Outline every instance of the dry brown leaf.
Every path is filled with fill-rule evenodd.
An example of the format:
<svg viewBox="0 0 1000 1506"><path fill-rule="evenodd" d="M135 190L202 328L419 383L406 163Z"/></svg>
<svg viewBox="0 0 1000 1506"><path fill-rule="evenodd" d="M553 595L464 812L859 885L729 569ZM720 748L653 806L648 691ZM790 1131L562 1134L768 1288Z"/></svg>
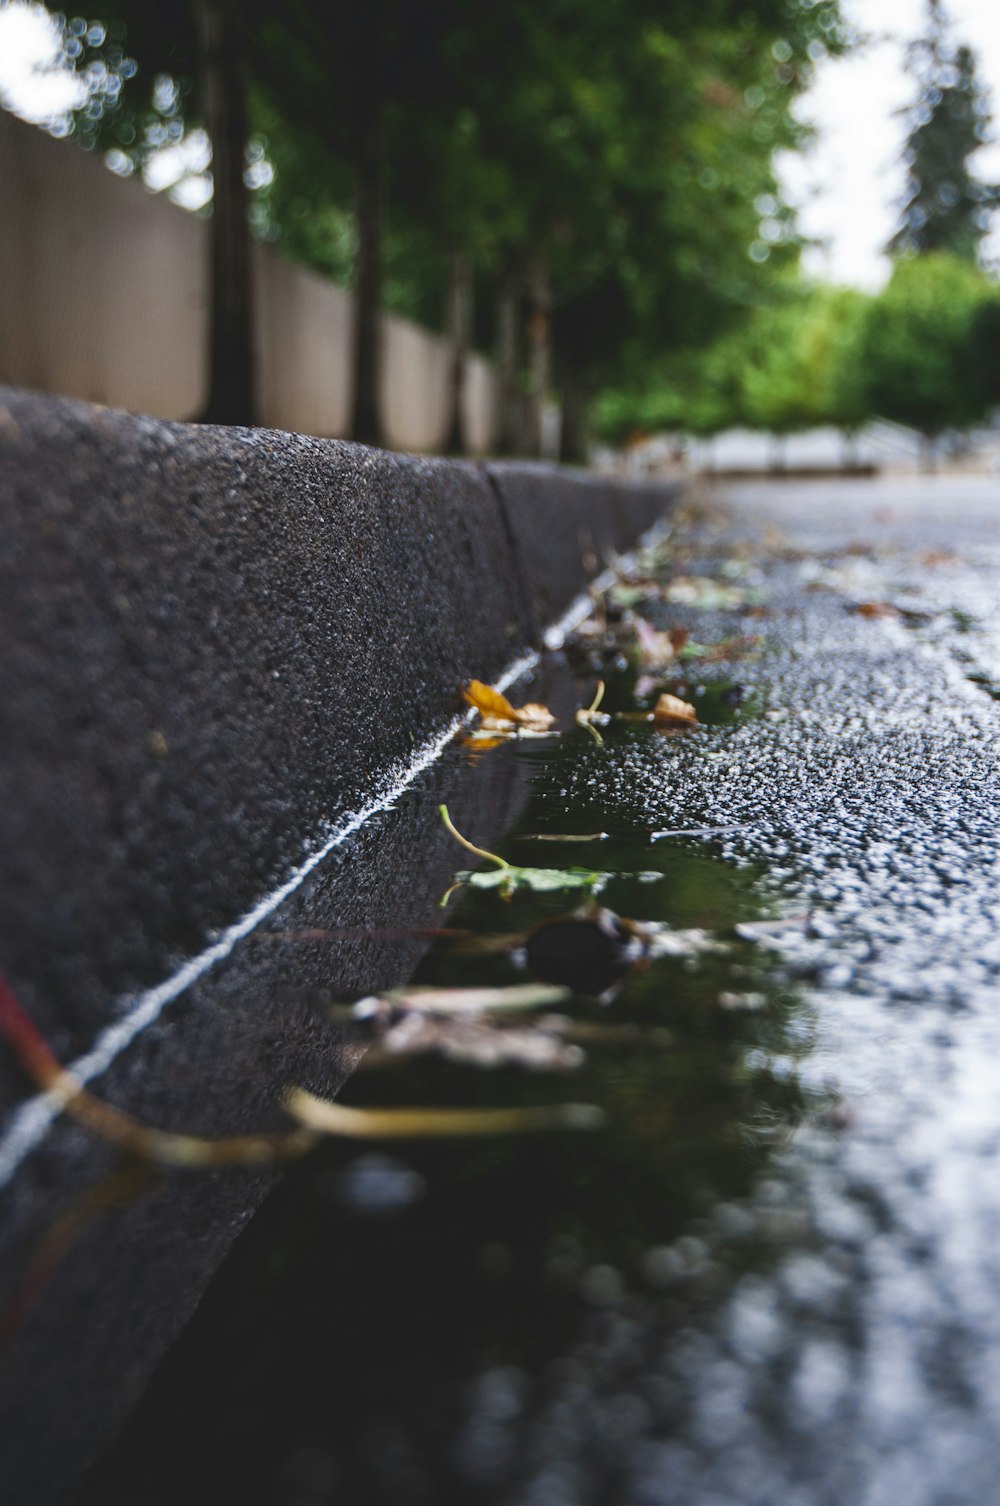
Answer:
<svg viewBox="0 0 1000 1506"><path fill-rule="evenodd" d="M638 660L643 667L654 668L662 666L674 659L676 652L672 633L655 630L643 617L636 617L634 621L637 642Z"/></svg>
<svg viewBox="0 0 1000 1506"><path fill-rule="evenodd" d="M868 618L896 617L900 614L895 607L885 602L867 601L854 604L854 611L863 617Z"/></svg>
<svg viewBox="0 0 1000 1506"><path fill-rule="evenodd" d="M436 1018L432 1015L408 1013L386 1032L372 1056L374 1064L387 1058L437 1055L449 1060L486 1068L514 1066L536 1071L572 1069L583 1062L583 1054L579 1047L568 1043L539 1026L513 1026L491 1019Z"/></svg>
<svg viewBox="0 0 1000 1506"><path fill-rule="evenodd" d="M540 703L529 703L515 711L515 719L519 725L538 730L552 726L556 719L549 709Z"/></svg>
<svg viewBox="0 0 1000 1506"><path fill-rule="evenodd" d="M667 724L679 724L692 727L697 725L697 717L694 706L665 691L659 697L653 709L652 716L655 722Z"/></svg>

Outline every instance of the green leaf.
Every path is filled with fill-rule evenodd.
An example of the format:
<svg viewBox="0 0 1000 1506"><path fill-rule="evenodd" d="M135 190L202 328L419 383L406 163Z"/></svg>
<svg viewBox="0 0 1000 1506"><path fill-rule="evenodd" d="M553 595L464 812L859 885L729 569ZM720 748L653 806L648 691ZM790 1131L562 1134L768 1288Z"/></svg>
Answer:
<svg viewBox="0 0 1000 1506"><path fill-rule="evenodd" d="M523 888L535 892L553 892L569 889L584 889L597 894L612 875L608 873L581 868L556 869L510 866L504 870L482 871L463 871L456 874L456 881L481 889L499 889L505 896Z"/></svg>

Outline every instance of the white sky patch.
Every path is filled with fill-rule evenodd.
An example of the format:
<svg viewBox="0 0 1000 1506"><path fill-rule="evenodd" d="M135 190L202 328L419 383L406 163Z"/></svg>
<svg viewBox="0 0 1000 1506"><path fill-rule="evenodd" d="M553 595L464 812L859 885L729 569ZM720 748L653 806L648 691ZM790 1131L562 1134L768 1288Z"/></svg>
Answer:
<svg viewBox="0 0 1000 1506"><path fill-rule="evenodd" d="M61 49L61 35L55 20L42 5L11 3L0 7L0 104L32 123L47 124L63 117L86 102L87 94L83 82L64 66Z"/></svg>
<svg viewBox="0 0 1000 1506"><path fill-rule="evenodd" d="M147 187L154 192L169 191L170 197L187 209L197 209L208 203L212 196L212 179L209 169L212 158L211 144L205 131L199 128L189 132L177 143L164 147L152 154L143 167L143 179Z"/></svg>
<svg viewBox="0 0 1000 1506"><path fill-rule="evenodd" d="M799 207L802 233L823 243L806 254L806 269L820 278L874 289L884 283L890 270L883 248L897 227L906 178L902 157L907 125L898 113L914 101L916 85L904 68L906 45L923 34L927 24L925 0L841 0L846 18L869 40L846 58L823 60L816 68L815 83L797 105L798 118L815 126L819 139L806 155L783 153L778 168L790 200ZM976 55L977 75L995 111L1000 111L1000 7L997 0L945 0L952 44L968 44ZM1000 180L1000 143L992 139L975 157L976 174L986 180ZM1000 258L1000 230L996 223L985 248L991 261Z"/></svg>

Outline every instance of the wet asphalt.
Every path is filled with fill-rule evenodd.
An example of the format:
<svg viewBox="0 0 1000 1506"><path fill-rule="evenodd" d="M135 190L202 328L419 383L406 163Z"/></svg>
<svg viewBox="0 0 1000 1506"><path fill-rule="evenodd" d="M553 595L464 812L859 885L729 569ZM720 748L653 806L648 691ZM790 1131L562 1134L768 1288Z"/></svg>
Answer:
<svg viewBox="0 0 1000 1506"><path fill-rule="evenodd" d="M996 1500L1000 1453L1000 895L997 858L1000 661L1000 481L981 477L838 484L757 483L716 492L713 509L680 539L694 562L736 558L763 594L762 653L743 672L756 714L679 746L635 745L603 780L609 813L660 822L742 823L720 848L728 862L757 865L780 914L813 913L810 927L772 933L778 968L803 988L798 1044L770 1069L797 1077L814 1101L749 1198L719 1204L666 1267L688 1283L684 1320L657 1344L658 1299L636 1289L609 1306L553 1386L534 1437L540 1463L512 1498L521 1506L568 1500L617 1500L633 1506L891 1506L962 1506ZM771 1243L772 1259L730 1285L719 1274L739 1263L733 1248ZM596 1426L602 1438L602 1487L589 1483L576 1440ZM689 1293L704 1287L703 1310Z"/></svg>

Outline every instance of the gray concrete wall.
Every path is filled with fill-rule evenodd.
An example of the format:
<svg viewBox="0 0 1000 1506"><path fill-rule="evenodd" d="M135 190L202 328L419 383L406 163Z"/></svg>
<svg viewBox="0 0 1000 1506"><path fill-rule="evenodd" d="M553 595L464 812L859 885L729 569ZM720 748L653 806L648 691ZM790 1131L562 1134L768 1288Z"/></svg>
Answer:
<svg viewBox="0 0 1000 1506"><path fill-rule="evenodd" d="M93 156L0 112L0 381L173 419L197 416L205 398L208 295L208 229L207 222L146 191L139 181L117 179ZM345 435L349 424L351 297L333 284L258 244L255 249L258 313L259 398L262 422L275 428L327 436ZM407 321L388 314L385 319L384 413L388 439L395 449L439 450L446 437L449 342ZM463 398L474 450L487 452L494 432L494 378L489 362L473 357Z"/></svg>

